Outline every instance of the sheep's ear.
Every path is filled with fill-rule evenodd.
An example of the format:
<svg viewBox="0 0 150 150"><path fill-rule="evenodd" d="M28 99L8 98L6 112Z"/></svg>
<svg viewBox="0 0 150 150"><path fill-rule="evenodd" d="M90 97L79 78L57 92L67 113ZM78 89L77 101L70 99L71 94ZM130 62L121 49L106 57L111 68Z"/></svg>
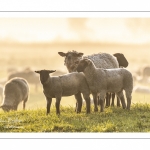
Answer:
<svg viewBox="0 0 150 150"><path fill-rule="evenodd" d="M123 56L123 54L121 53L116 53L112 55L118 58L121 56Z"/></svg>
<svg viewBox="0 0 150 150"><path fill-rule="evenodd" d="M59 55L63 57L64 57L68 54L63 52L62 52L58 52Z"/></svg>
<svg viewBox="0 0 150 150"><path fill-rule="evenodd" d="M52 73L56 71L57 70L49 70L48 73Z"/></svg>
<svg viewBox="0 0 150 150"><path fill-rule="evenodd" d="M88 65L92 63L91 62L89 59L85 59L85 61Z"/></svg>
<svg viewBox="0 0 150 150"><path fill-rule="evenodd" d="M35 71L35 73L40 73L40 71Z"/></svg>
<svg viewBox="0 0 150 150"><path fill-rule="evenodd" d="M81 57L82 57L84 53L78 53L78 56Z"/></svg>

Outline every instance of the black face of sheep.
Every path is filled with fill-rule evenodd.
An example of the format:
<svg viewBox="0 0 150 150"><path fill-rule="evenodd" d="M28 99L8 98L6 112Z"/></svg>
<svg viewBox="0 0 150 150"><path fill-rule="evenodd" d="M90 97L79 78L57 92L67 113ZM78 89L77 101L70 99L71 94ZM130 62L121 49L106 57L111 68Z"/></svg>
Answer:
<svg viewBox="0 0 150 150"><path fill-rule="evenodd" d="M41 70L39 71L34 71L39 74L40 74L40 80L42 84L45 84L46 83L48 78L49 78L49 74L55 72L57 70Z"/></svg>
<svg viewBox="0 0 150 150"><path fill-rule="evenodd" d="M64 64L64 66L65 64L69 72L75 72L80 59L81 59L83 55L84 54L79 52L72 50L74 51L70 51L66 53L62 52L58 52L59 55L63 57L65 57Z"/></svg>
<svg viewBox="0 0 150 150"><path fill-rule="evenodd" d="M84 60L80 60L78 65L77 68L78 73L79 72L83 72L85 68L90 64L88 63L92 63L87 59L82 59Z"/></svg>
<svg viewBox="0 0 150 150"><path fill-rule="evenodd" d="M121 67L127 67L128 66L128 62L124 55L121 53L116 53L112 55L116 57L119 64L119 67L123 66Z"/></svg>
<svg viewBox="0 0 150 150"><path fill-rule="evenodd" d="M0 106L0 108L2 108L4 112L9 112L11 110L16 110L14 108L10 106L9 106L4 105Z"/></svg>

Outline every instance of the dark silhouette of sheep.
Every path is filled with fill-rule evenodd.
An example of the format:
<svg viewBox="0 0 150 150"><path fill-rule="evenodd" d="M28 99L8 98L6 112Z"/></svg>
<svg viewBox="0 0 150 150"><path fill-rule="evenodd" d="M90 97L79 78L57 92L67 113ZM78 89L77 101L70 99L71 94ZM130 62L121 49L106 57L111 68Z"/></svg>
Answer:
<svg viewBox="0 0 150 150"><path fill-rule="evenodd" d="M23 101L23 108L25 111L25 106L28 99L29 93L29 88L28 84L26 80L22 78L12 78L14 79L10 79L4 86L3 95L3 101L1 106L0 107L1 108L5 111L16 110L17 110L19 103Z"/></svg>
<svg viewBox="0 0 150 150"><path fill-rule="evenodd" d="M78 73L76 72L63 75L59 76L55 76L51 77L50 76L49 74L55 72L55 70L41 70L37 71L34 71L39 74L40 74L40 79L41 83L43 86L43 92L46 98L47 102L47 114L51 113L50 112L50 108L52 100L52 98L56 98L56 114L60 114L60 105L61 97L64 96L68 96L75 95L75 97L77 101L77 113L81 112L82 103L82 99L78 94L82 93L84 98L86 102L86 113L90 113L90 99L89 94L90 96L90 91L86 80L83 73Z"/></svg>
<svg viewBox="0 0 150 150"><path fill-rule="evenodd" d="M119 64L119 67L125 67L125 69L128 65L129 64L126 58L125 57L122 53L116 53L112 55L116 57Z"/></svg>
<svg viewBox="0 0 150 150"><path fill-rule="evenodd" d="M117 94L121 101L123 109L125 109L126 107L125 98L124 100L123 90L125 90L127 100L127 109L130 110L131 100L131 96L133 88L133 81L132 74L127 70L123 68L106 69L100 68L96 68L95 64L89 59L83 59L79 61L79 63L77 69L78 72L83 72L88 83L90 89L92 93L95 106L95 109L97 109L97 97L98 97L101 110L102 113L104 110L104 99L106 95L107 92L111 92Z"/></svg>

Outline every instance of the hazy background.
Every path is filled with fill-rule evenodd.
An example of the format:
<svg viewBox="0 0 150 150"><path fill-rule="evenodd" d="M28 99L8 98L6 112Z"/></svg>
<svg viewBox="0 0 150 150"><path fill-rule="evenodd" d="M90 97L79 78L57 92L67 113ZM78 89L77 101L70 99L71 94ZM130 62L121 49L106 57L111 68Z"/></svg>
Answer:
<svg viewBox="0 0 150 150"><path fill-rule="evenodd" d="M41 69L51 69L60 70L67 73L66 67L64 65L64 58L63 58L57 54L61 51L66 52L72 50L77 50L78 52L82 52L86 55L94 53L102 52L106 52L112 54L118 52L123 53L129 62L129 66L126 68L133 73L140 69L142 66L150 64L150 28L149 24L150 22L150 18L37 18L33 18L0 18L0 81L5 81L10 73L9 70L22 70L28 67L34 70ZM31 84L31 94L27 107L31 109L35 107L45 107L45 103L43 94L41 89L37 92L35 92ZM149 96L148 99L145 95L138 95L134 101L144 101L149 102ZM68 100L68 98L64 100L63 99L62 104L70 105L74 104L74 100Z"/></svg>
<svg viewBox="0 0 150 150"><path fill-rule="evenodd" d="M150 34L150 26L149 28L150 18L0 18L0 41L7 41L26 42L24 43L31 42L57 42L55 43L62 42L98 42L125 43L138 44L149 43L150 41L149 32Z"/></svg>

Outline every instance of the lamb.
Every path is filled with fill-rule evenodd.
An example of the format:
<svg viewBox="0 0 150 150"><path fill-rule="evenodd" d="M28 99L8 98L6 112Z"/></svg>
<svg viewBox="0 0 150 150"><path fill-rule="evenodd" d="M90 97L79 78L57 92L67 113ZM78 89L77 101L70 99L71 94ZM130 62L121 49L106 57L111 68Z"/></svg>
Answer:
<svg viewBox="0 0 150 150"><path fill-rule="evenodd" d="M58 52L59 55L63 57L65 57L64 64L67 68L69 72L76 72L77 66L79 62L82 58L87 58L93 61L93 62L97 68L102 68L106 69L115 68L119 68L119 66L127 67L128 63L124 55L120 53L115 53L114 56L107 53L101 53L85 56L83 56L83 53L73 50L66 53L62 52ZM110 94L107 93L106 104L106 106L110 106L110 98ZM115 96L116 95L112 94L112 103L111 105L114 106L114 100ZM117 100L117 106L120 106L120 102L121 101Z"/></svg>
<svg viewBox="0 0 150 150"><path fill-rule="evenodd" d="M121 101L123 109L125 109L126 107L125 98L124 100L123 90L125 90L127 100L127 109L130 110L131 100L131 96L133 88L133 81L132 74L127 70L123 68L106 69L100 68L96 68L96 67L93 62L89 59L84 59L80 61L77 68L78 73L79 72L83 72L88 83L90 89L93 96L95 107L94 109L98 109L97 106L97 97L100 105L100 111L103 112L104 110L104 101L106 93L109 92L117 94Z"/></svg>
<svg viewBox="0 0 150 150"><path fill-rule="evenodd" d="M3 97L3 101L1 106L0 107L1 108L5 111L16 110L17 110L19 103L23 101L23 110L25 110L26 103L28 99L29 95L29 88L28 84L26 80L22 78L17 78L17 77L12 79L7 82L6 83L4 86Z"/></svg>
<svg viewBox="0 0 150 150"><path fill-rule="evenodd" d="M89 94L90 96L90 91L86 80L83 73L78 73L76 72L63 75L59 76L52 76L51 78L49 74L54 72L57 70L40 70L38 71L34 71L39 74L40 74L40 80L43 87L43 92L46 98L47 102L47 116L50 112L50 108L52 100L52 98L56 98L56 104L55 102L56 110L56 114L60 115L60 105L61 97L64 96L68 96L75 95L77 102L77 113L80 113L81 111L82 103L82 99L79 94L82 93L84 98L86 102L86 113L90 113L90 99Z"/></svg>

